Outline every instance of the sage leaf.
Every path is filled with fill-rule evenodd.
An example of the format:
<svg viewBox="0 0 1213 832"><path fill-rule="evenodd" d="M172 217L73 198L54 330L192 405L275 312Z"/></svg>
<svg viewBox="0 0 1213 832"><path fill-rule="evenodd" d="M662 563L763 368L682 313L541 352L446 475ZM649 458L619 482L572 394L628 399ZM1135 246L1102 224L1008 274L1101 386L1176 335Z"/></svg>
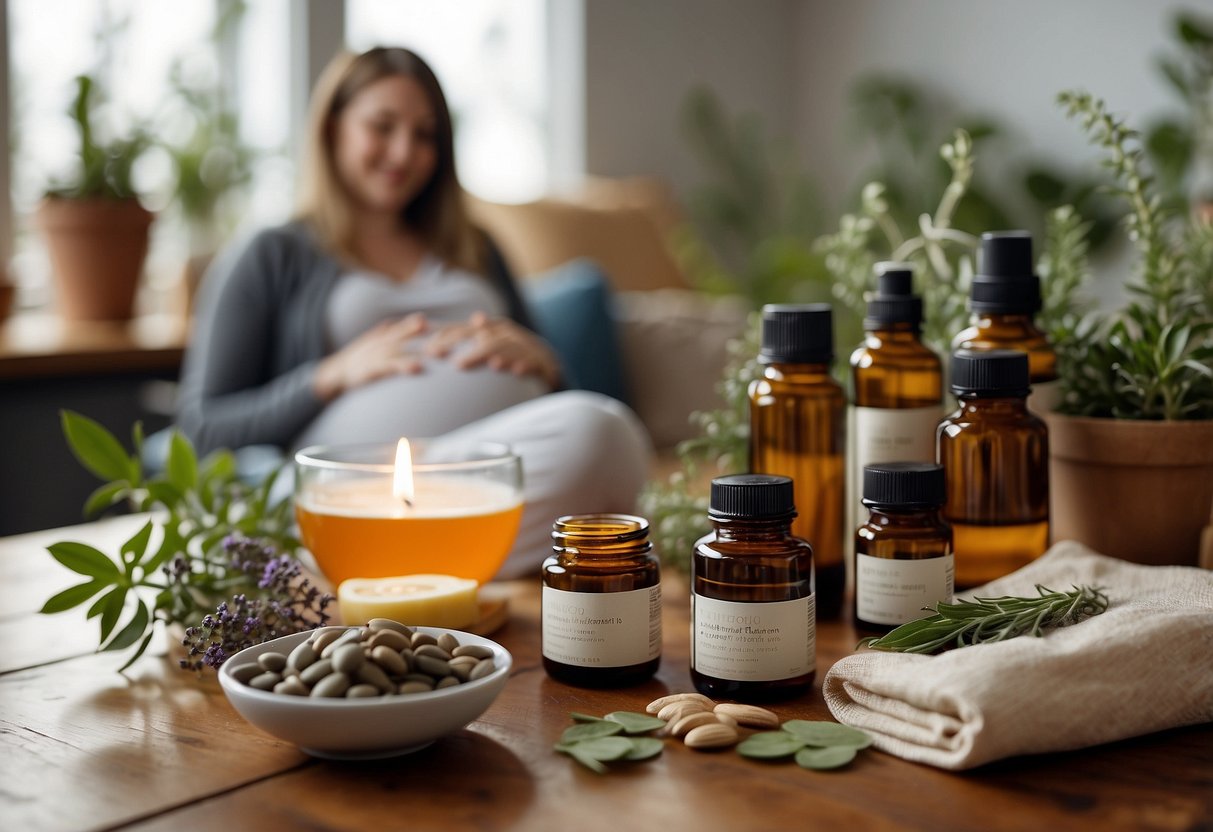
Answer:
<svg viewBox="0 0 1213 832"><path fill-rule="evenodd" d="M95 548L82 543L67 541L49 545L48 550L55 559L70 570L87 576L114 582L118 581L122 574L117 566L104 554Z"/></svg>
<svg viewBox="0 0 1213 832"><path fill-rule="evenodd" d="M633 741L627 738L618 736L608 736L595 738L578 742L570 749L570 753L574 752L588 756L599 761L609 761L621 759L631 752L633 748Z"/></svg>
<svg viewBox="0 0 1213 832"><path fill-rule="evenodd" d="M570 718L577 722L598 722L605 721L603 718L579 712L570 712Z"/></svg>
<svg viewBox="0 0 1213 832"><path fill-rule="evenodd" d="M61 414L61 423L71 451L85 468L100 478L109 481L139 479L136 464L113 435L95 420L65 409Z"/></svg>
<svg viewBox="0 0 1213 832"><path fill-rule="evenodd" d="M624 729L622 725L613 721L602 720L573 726L565 730L561 737L560 743L575 743L596 738L612 736L622 733Z"/></svg>
<svg viewBox="0 0 1213 832"><path fill-rule="evenodd" d="M872 737L862 730L838 723L822 721L789 720L781 726L781 730L795 737L804 744L819 747L847 747L857 749L868 748L872 743Z"/></svg>
<svg viewBox="0 0 1213 832"><path fill-rule="evenodd" d="M192 444L177 430L173 430L170 436L169 453L166 468L168 478L175 488L182 492L190 491L197 485L198 477L198 465L196 455Z"/></svg>
<svg viewBox="0 0 1213 832"><path fill-rule="evenodd" d="M155 632L154 628L148 632L138 648L134 653L117 672L122 673L132 665L137 659L141 657L146 650Z"/></svg>
<svg viewBox="0 0 1213 832"><path fill-rule="evenodd" d="M649 737L637 737L629 739L632 748L622 759L626 761L640 761L650 759L659 755L663 752L664 744L660 739Z"/></svg>
<svg viewBox="0 0 1213 832"><path fill-rule="evenodd" d="M630 734L642 734L665 727L665 721L651 715L624 711L616 711L605 715L604 719L622 725L625 733Z"/></svg>
<svg viewBox="0 0 1213 832"><path fill-rule="evenodd" d="M857 751L854 747L836 746L821 748L804 748L796 753L795 762L803 768L814 770L827 770L839 768L846 765L852 761L856 755Z"/></svg>
<svg viewBox="0 0 1213 832"><path fill-rule="evenodd" d="M774 731L755 734L745 740L737 746L737 752L743 756L755 759L776 759L789 757L795 754L805 746L805 742L794 735L783 731Z"/></svg>
<svg viewBox="0 0 1213 832"><path fill-rule="evenodd" d="M78 606L105 588L108 584L102 581L94 580L71 587L49 598L39 612L45 614L51 614L61 612Z"/></svg>
<svg viewBox="0 0 1213 832"><path fill-rule="evenodd" d="M146 633L150 618L146 604L140 600L133 617L113 639L101 649L104 652L120 650L130 646Z"/></svg>
<svg viewBox="0 0 1213 832"><path fill-rule="evenodd" d="M577 750L575 746L566 752L578 762L585 767L599 774L606 774L608 771L607 767L592 757Z"/></svg>

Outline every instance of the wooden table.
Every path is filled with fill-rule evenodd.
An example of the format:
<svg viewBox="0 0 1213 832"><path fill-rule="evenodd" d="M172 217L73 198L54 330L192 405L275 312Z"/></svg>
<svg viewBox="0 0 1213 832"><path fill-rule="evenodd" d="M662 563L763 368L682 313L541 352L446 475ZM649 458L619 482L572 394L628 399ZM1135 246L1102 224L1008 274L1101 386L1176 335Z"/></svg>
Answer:
<svg viewBox="0 0 1213 832"><path fill-rule="evenodd" d="M1213 725L1175 730L1078 752L1009 760L966 773L948 773L868 750L848 769L830 773L807 772L792 764L760 764L727 752L698 753L669 741L662 757L599 777L551 750L573 711L642 710L645 703L669 691L691 690L687 669L688 605L677 582L667 587L664 664L656 679L641 687L618 691L578 690L547 679L539 658L538 587L530 581L511 584L511 621L495 635L515 656L514 674L502 695L477 722L416 754L391 760L352 764L316 760L246 724L232 711L212 677L200 682L159 657L144 657L124 678L113 671L121 662L115 654L90 654L97 630L78 610L50 617L35 613L43 601L73 578L42 550L51 541L79 538L113 553L139 519L119 519L0 540L0 822L5 830L336 830L441 829L610 830L929 829L1209 829L1213 823ZM857 636L846 623L821 623L818 633L818 678L854 645ZM782 718L829 719L818 685L810 698L775 707Z"/></svg>

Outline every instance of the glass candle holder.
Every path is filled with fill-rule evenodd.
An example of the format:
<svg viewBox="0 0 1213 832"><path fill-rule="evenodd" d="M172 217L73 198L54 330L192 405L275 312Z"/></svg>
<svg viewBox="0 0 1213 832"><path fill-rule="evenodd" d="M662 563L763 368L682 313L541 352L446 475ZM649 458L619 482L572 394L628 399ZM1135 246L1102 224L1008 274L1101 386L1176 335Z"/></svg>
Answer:
<svg viewBox="0 0 1213 832"><path fill-rule="evenodd" d="M400 457L397 445L312 446L295 453L295 508L302 539L326 577L336 585L349 578L375 578L424 573L444 574L486 582L492 579L508 555L518 532L523 508L521 462L506 445L490 443L411 442L411 459ZM398 468L408 466L412 482L411 493L401 495Z"/></svg>

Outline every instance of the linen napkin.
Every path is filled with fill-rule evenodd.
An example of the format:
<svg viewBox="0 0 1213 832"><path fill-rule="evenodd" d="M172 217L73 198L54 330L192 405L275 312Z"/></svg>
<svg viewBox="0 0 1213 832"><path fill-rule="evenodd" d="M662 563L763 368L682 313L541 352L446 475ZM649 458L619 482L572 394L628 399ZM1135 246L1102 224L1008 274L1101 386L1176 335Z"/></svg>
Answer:
<svg viewBox="0 0 1213 832"><path fill-rule="evenodd" d="M963 598L1010 595L1036 597L1036 583L1061 592L1083 583L1103 587L1111 602L1106 612L1039 637L1023 636L996 643L974 645L931 656L866 651L843 658L827 673L822 690L834 718L872 733L876 748L907 759L949 769L964 769L1009 756L1080 748L1174 727L1213 720L1213 572L1193 567L1142 566L1100 555L1075 542L1061 542L1029 566L974 590L958 593Z"/></svg>

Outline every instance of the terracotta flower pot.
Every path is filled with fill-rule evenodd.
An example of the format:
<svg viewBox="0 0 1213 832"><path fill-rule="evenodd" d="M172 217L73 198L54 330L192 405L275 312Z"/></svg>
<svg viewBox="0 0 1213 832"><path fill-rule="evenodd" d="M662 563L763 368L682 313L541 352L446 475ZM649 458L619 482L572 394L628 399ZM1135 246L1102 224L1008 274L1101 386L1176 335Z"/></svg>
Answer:
<svg viewBox="0 0 1213 832"><path fill-rule="evenodd" d="M37 223L46 237L52 265L60 315L69 320L126 320L132 316L135 296L147 251L152 215L134 199L117 200L100 198L74 199L52 197L43 201L37 210Z"/></svg>
<svg viewBox="0 0 1213 832"><path fill-rule="evenodd" d="M1085 418L1045 413L1049 428L1051 457L1050 471L1052 540L1075 539L1102 553L1139 563L1197 565L1202 529L1208 523L1213 502L1213 421L1166 422Z"/></svg>

